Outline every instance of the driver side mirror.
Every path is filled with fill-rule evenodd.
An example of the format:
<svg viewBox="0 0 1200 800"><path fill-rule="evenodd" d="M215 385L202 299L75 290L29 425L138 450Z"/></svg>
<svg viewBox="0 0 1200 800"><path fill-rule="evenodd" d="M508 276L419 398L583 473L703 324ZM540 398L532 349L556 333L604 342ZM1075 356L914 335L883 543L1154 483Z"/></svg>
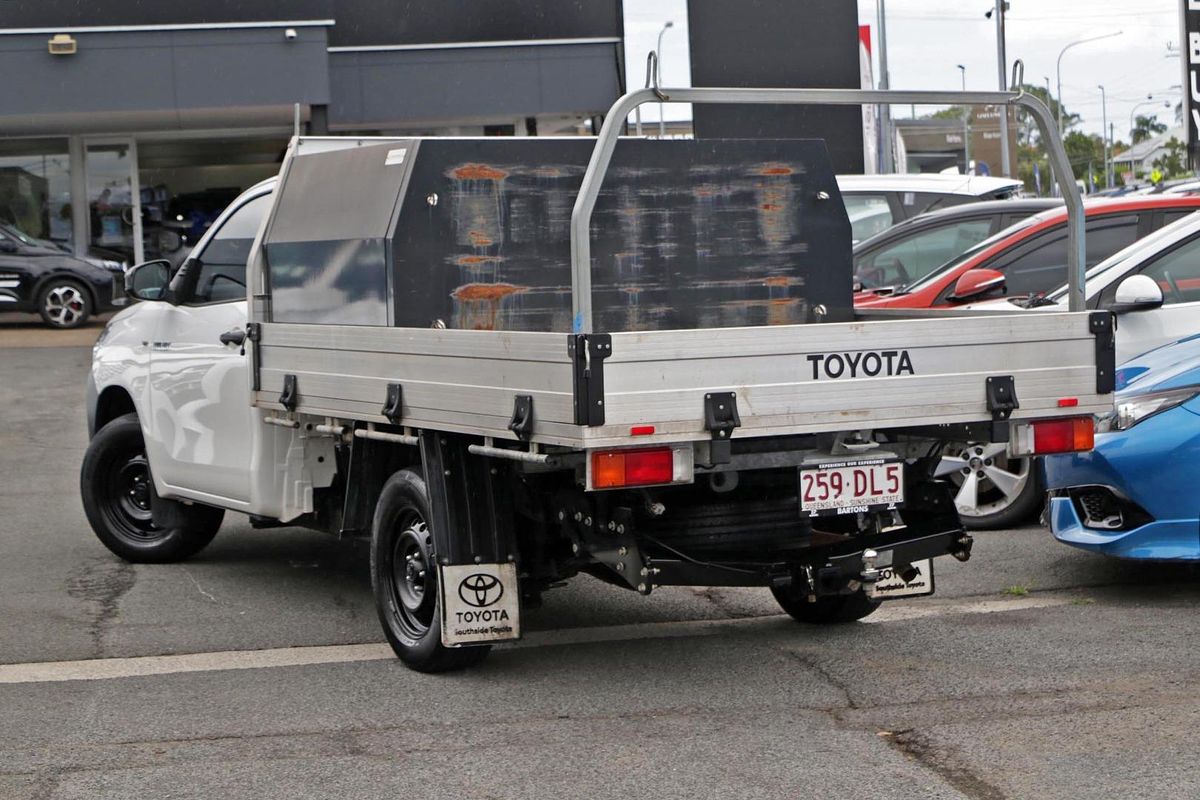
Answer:
<svg viewBox="0 0 1200 800"><path fill-rule="evenodd" d="M168 287L171 275L171 263L164 259L145 262L134 266L127 271L124 276L126 293L139 300L150 301L168 300Z"/></svg>
<svg viewBox="0 0 1200 800"><path fill-rule="evenodd" d="M957 302L962 302L982 299L985 295L995 292L1003 293L1006 287L1006 279L1004 274L996 270L981 268L969 270L962 274L954 285L953 292L948 299Z"/></svg>
<svg viewBox="0 0 1200 800"><path fill-rule="evenodd" d="M19 252L19 245L11 239L7 238L0 238L0 252L5 253L15 253Z"/></svg>
<svg viewBox="0 0 1200 800"><path fill-rule="evenodd" d="M1126 277L1118 285L1110 310L1117 315L1135 311L1155 309L1161 307L1164 302L1164 296L1161 288L1158 283L1148 276L1139 274Z"/></svg>

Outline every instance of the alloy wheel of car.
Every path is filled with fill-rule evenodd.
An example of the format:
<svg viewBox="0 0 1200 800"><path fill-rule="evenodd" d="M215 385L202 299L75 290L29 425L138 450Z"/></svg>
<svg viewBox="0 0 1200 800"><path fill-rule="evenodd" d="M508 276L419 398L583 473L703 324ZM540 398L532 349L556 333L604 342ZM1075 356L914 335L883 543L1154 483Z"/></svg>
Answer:
<svg viewBox="0 0 1200 800"><path fill-rule="evenodd" d="M957 449L951 449L944 455L935 472L935 477L946 477L956 486L954 501L960 516L972 518L992 515L1005 511L1019 498L1032 476L1032 460L1027 458L1012 458L1006 455L1007 443L969 443Z"/></svg>
<svg viewBox="0 0 1200 800"><path fill-rule="evenodd" d="M43 316L51 326L66 328L73 327L87 317L88 299L82 290L73 283L55 283L45 291L42 301Z"/></svg>

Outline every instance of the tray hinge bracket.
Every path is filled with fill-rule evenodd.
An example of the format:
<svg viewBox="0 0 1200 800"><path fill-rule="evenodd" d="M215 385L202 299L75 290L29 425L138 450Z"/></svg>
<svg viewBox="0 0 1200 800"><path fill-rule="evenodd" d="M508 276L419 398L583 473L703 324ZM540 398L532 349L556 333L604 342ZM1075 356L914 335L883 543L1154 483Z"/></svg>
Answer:
<svg viewBox="0 0 1200 800"><path fill-rule="evenodd" d="M403 395L401 383L389 383L386 390L385 401L381 409L381 414L385 417L394 425L399 425L402 417L403 407Z"/></svg>
<svg viewBox="0 0 1200 800"><path fill-rule="evenodd" d="M603 361L612 354L611 334L572 334L568 340L568 355L573 360L575 424L595 427L605 424Z"/></svg>
<svg viewBox="0 0 1200 800"><path fill-rule="evenodd" d="M734 429L741 426L741 422L737 407L735 392L705 393L704 408L705 429L711 433L710 455L709 460L711 464L720 464L729 463L731 459L731 450L730 439Z"/></svg>
<svg viewBox="0 0 1200 800"><path fill-rule="evenodd" d="M283 381L283 386L278 401L284 408L290 412L295 410L298 404L298 392L297 379L295 374L285 374Z"/></svg>
<svg viewBox="0 0 1200 800"><path fill-rule="evenodd" d="M1012 412L1020 406L1015 390L1015 378L1009 374L1002 376L990 376L986 378L985 386L987 409L992 414L992 422L991 441L1000 443L1009 441L1009 427L1007 423L1011 416Z"/></svg>
<svg viewBox="0 0 1200 800"><path fill-rule="evenodd" d="M1115 346L1115 318L1111 311L1096 311L1089 314L1089 329L1095 338L1096 390L1097 394L1109 394L1115 390L1116 355Z"/></svg>
<svg viewBox="0 0 1200 800"><path fill-rule="evenodd" d="M512 416L507 428L514 433L518 439L524 442L529 441L533 433L534 415L533 397L529 395L515 395Z"/></svg>

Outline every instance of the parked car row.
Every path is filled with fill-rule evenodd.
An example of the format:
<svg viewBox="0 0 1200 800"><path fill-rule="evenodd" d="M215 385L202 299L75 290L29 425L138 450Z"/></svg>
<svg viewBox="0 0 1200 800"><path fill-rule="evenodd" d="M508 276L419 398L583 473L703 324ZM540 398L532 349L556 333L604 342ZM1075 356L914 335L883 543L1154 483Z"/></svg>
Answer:
<svg viewBox="0 0 1200 800"><path fill-rule="evenodd" d="M916 279L907 282L902 279L873 288L865 287L855 297L856 308L934 308L959 306L991 296L1038 298L1061 287L1067 263L1067 215L1064 208L1051 208L1021 220ZM1092 267L1145 236L1200 209L1200 198L1181 194L1085 201L1086 263ZM905 268L892 266L888 275L901 275Z"/></svg>
<svg viewBox="0 0 1200 800"><path fill-rule="evenodd" d="M1001 527L1021 521L1040 507L1048 490L1047 520L1057 541L1115 557L1163 560L1200 560L1200 512L1191 493L1200 475L1200 218L1198 198L1181 190L1086 201L1086 307L1117 314L1118 391L1112 413L1099 421L1094 451L1046 458L1043 463L1005 458L1002 449L967 443L947 453L937 472L960 486L956 500L961 517L974 527ZM1015 200L964 205L911 217L855 246L856 308L958 308L997 313L1034 313L1066 309L1068 289L1061 283L1067 248L1064 211L1053 201Z"/></svg>

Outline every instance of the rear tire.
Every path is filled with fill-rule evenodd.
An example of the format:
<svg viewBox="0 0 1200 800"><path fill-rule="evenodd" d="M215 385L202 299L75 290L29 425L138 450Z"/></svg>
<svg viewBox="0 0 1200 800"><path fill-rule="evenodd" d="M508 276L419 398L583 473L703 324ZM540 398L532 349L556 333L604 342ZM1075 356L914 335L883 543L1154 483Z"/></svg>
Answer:
<svg viewBox="0 0 1200 800"><path fill-rule="evenodd" d="M113 420L100 429L87 446L81 470L81 495L86 516L97 537L114 554L131 563L163 563L181 561L193 556L209 544L215 536L223 519L223 510L200 505L182 506L185 523L168 529L155 525L150 511L153 485L137 414L130 413Z"/></svg>
<svg viewBox="0 0 1200 800"><path fill-rule="evenodd" d="M820 625L845 624L865 618L879 608L881 602L870 598L861 589L853 594L821 597L814 602L809 602L806 595L794 583L785 587L772 587L771 591L776 600L786 613L799 622Z"/></svg>
<svg viewBox="0 0 1200 800"><path fill-rule="evenodd" d="M370 555L372 584L377 612L388 641L400 660L416 671L432 673L462 669L478 663L489 653L490 646L445 647L441 641L440 597L432 534L428 527L430 516L428 496L424 479L413 470L406 469L393 474L383 486L374 514Z"/></svg>

